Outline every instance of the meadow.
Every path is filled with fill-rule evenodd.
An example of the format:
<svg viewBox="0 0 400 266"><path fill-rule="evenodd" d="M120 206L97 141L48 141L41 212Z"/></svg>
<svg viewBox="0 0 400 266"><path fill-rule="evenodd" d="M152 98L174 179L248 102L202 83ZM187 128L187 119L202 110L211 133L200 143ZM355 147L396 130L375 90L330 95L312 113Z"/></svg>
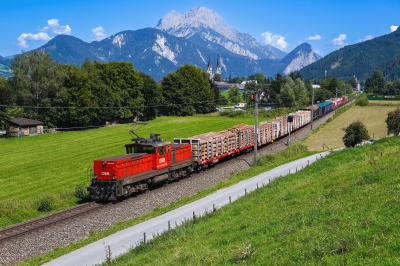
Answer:
<svg viewBox="0 0 400 266"><path fill-rule="evenodd" d="M349 109L329 123L319 129L313 134L306 139L305 143L311 151L319 151L323 150L322 146L324 142L330 150L344 146L342 139L345 133L343 129L353 122L359 120L365 124L369 133L370 137L381 138L386 136L387 129L385 121L388 113L397 107L379 106L367 106L363 107L359 106L354 106Z"/></svg>
<svg viewBox="0 0 400 266"><path fill-rule="evenodd" d="M60 210L77 204L80 200L74 196L74 190L77 184L88 184L90 180L87 175L87 168L93 166L93 160L126 153L124 145L132 142L128 131L132 128L130 124L125 124L81 131L48 133L29 137L0 139L0 163L1 167L0 176L0 228L5 226L41 215L37 210L40 199L44 197L51 197L55 202L54 210ZM203 133L223 130L241 123L254 123L252 117L240 117L232 118L215 115L200 115L191 117L160 117L152 121L135 132L142 137L149 137L150 133L160 133L162 139L171 141L178 137L184 138Z"/></svg>
<svg viewBox="0 0 400 266"><path fill-rule="evenodd" d="M240 263L250 265L398 265L400 258L399 251L400 241L398 236L400 213L400 178L398 174L400 159L400 138L393 137L380 140L372 144L336 152L296 173L276 180L269 185L261 188L214 212L197 219L195 223L191 221L146 243L141 245L113 261L111 265L228 265ZM249 175L245 171L241 175Z"/></svg>
<svg viewBox="0 0 400 266"><path fill-rule="evenodd" d="M381 105L400 105L400 101L392 100L394 101L387 100L381 101L383 100L370 100L368 101L372 104Z"/></svg>

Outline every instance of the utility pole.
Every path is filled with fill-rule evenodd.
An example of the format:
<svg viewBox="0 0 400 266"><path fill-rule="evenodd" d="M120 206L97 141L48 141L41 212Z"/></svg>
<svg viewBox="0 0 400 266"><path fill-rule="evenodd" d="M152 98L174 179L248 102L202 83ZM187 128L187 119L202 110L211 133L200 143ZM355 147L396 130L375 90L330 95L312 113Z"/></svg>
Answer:
<svg viewBox="0 0 400 266"><path fill-rule="evenodd" d="M314 100L314 88L312 88L312 98L311 113L311 130L313 130L313 126L314 110L313 106Z"/></svg>
<svg viewBox="0 0 400 266"><path fill-rule="evenodd" d="M255 118L254 135L254 165L258 164L257 163L257 155L258 137L258 131L257 133L258 127L258 93L256 90L255 97Z"/></svg>
<svg viewBox="0 0 400 266"><path fill-rule="evenodd" d="M335 101L338 101L337 100L337 95L338 91L336 86L336 90ZM337 106L336 106L335 110L335 114L336 114ZM337 103L338 102L336 102L336 103Z"/></svg>

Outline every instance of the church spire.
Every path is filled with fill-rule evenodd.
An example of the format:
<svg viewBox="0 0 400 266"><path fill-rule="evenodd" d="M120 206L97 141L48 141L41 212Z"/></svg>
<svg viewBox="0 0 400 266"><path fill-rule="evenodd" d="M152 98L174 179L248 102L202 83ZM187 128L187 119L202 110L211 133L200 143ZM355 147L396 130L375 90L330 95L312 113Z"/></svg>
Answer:
<svg viewBox="0 0 400 266"><path fill-rule="evenodd" d="M207 73L209 73L210 77L211 80L213 76L212 74L212 71L211 58L209 54L208 68L207 66Z"/></svg>
<svg viewBox="0 0 400 266"><path fill-rule="evenodd" d="M219 53L218 56L216 68L216 74L220 74L221 75L220 59Z"/></svg>

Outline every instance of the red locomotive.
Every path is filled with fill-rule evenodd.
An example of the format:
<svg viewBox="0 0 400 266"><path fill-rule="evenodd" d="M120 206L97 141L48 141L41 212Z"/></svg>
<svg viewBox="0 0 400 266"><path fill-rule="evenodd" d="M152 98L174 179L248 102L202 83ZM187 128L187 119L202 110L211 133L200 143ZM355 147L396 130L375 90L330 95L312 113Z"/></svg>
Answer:
<svg viewBox="0 0 400 266"><path fill-rule="evenodd" d="M110 157L94 161L93 177L91 186L87 189L90 193L93 199L98 200L106 199L111 200L115 200L133 193L143 191L156 184L167 181L172 181L184 176L190 175L194 168L192 160L191 144L173 144L169 141L164 141L159 138L159 134L152 134L149 140L140 138L134 139L135 143L125 145L127 154Z"/></svg>

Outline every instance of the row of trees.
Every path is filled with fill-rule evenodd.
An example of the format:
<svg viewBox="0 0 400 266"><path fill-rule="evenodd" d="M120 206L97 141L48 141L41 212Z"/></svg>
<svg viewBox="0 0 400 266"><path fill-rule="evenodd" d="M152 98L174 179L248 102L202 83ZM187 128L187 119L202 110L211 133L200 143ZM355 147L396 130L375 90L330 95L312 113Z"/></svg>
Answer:
<svg viewBox="0 0 400 266"><path fill-rule="evenodd" d="M22 108L12 108L0 107L0 129L7 129L7 120L14 117L27 117L44 121L46 126L80 126L102 124L106 121L130 118L138 116L145 116L150 119L154 118L159 111L169 115L191 115L195 112L200 113L208 112L219 101L219 91L209 80L208 74L201 68L189 65L182 66L176 72L168 74L159 85L151 76L136 71L131 63L125 62L116 62L102 63L95 61L85 60L81 66L63 64L54 62L48 53L37 50L16 56L11 65L13 76L8 79L0 78L0 105L9 106L26 106Z"/></svg>
<svg viewBox="0 0 400 266"><path fill-rule="evenodd" d="M396 80L393 82L387 82L381 71L377 70L366 80L365 85L365 90L369 93L375 93L383 95L400 95L400 80Z"/></svg>
<svg viewBox="0 0 400 266"><path fill-rule="evenodd" d="M273 80L272 78L266 79L270 82L269 84L265 83L256 84L255 82L247 83L244 90L244 98L249 105L252 105L254 101L251 97L257 90L262 97L260 101L276 103L289 108L300 108L310 104L313 92L314 92L314 102L320 101L321 102L334 97L337 95L339 97L352 92L353 88L350 84L336 78L327 78L323 80L315 81L315 83L319 83L320 88L313 89L310 79L303 82L301 74L298 72L296 73L292 73L284 78L279 72Z"/></svg>

